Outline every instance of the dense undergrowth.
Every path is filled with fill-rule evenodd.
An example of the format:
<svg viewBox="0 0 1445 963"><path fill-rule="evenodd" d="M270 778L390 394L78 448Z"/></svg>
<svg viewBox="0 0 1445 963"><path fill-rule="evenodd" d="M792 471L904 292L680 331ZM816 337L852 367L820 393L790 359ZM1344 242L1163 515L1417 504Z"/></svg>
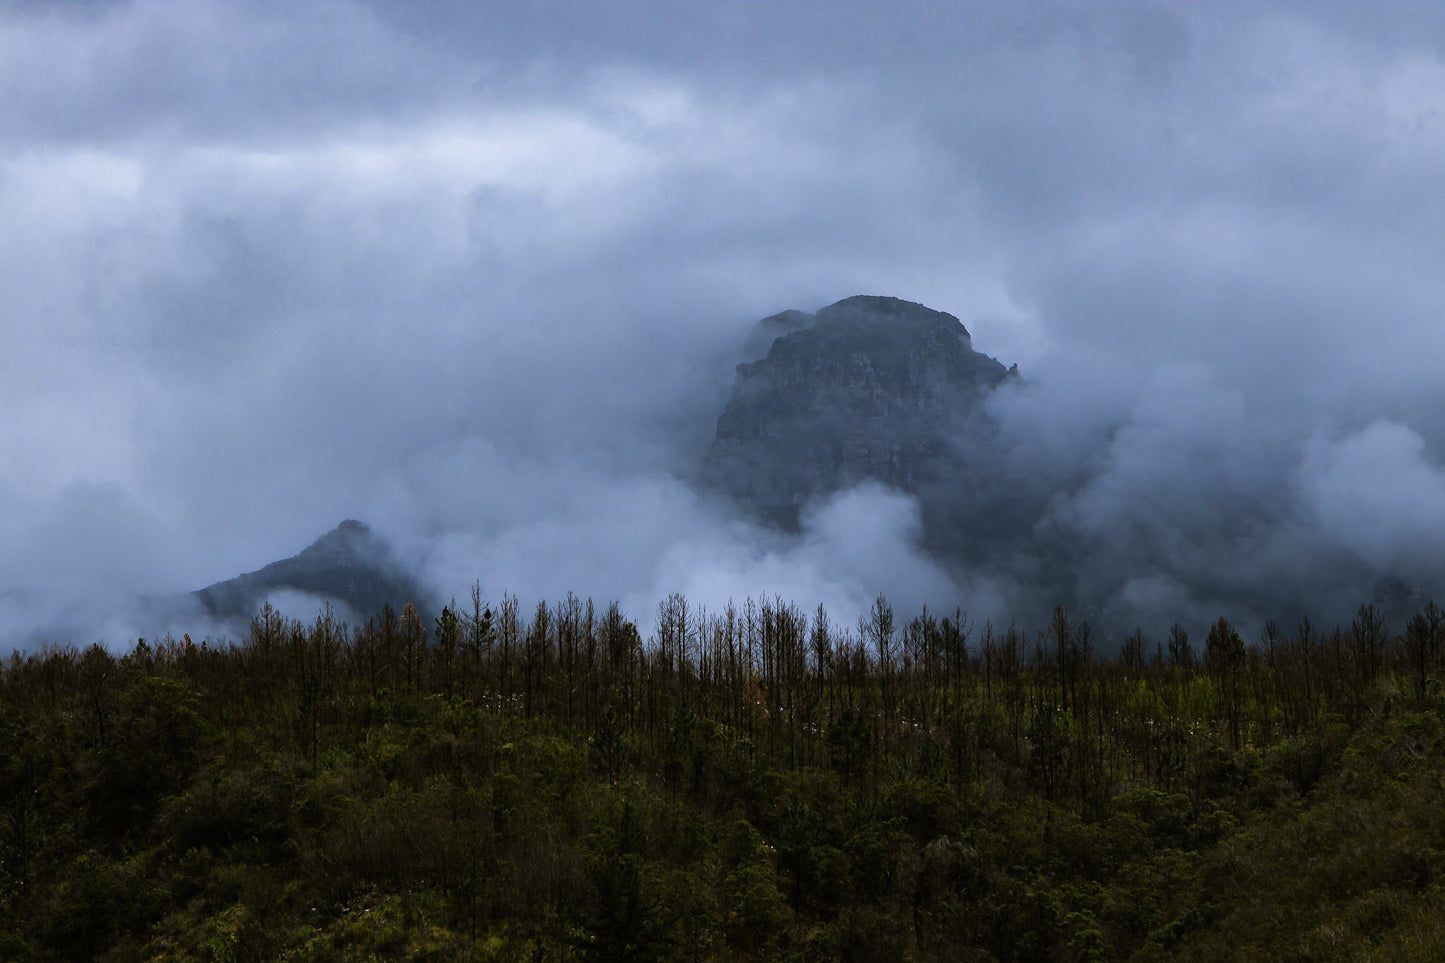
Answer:
<svg viewBox="0 0 1445 963"><path fill-rule="evenodd" d="M306 626L263 609L241 643L139 642L125 654L65 647L11 656L0 675L0 958L9 959L1021 959L1444 959L1445 707L1435 686L1445 622L1432 606L1394 637L1370 608L1341 632L1271 627L1251 646L1221 620L1198 651L1179 630L1157 648L1136 637L1108 659L1092 652L1088 631L1057 612L1051 630L1032 639L926 613L899 627L885 601L849 632L779 601L708 616L674 596L659 607L656 635L645 643L615 605L602 612L572 598L523 618L509 597L493 613L478 598L465 616L448 609L428 627L409 609L349 630L325 616Z"/></svg>

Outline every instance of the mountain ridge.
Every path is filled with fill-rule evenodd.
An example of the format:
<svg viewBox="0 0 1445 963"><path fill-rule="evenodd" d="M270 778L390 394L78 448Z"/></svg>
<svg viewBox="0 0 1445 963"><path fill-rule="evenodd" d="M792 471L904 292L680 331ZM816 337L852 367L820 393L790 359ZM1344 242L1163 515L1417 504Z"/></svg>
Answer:
<svg viewBox="0 0 1445 963"><path fill-rule="evenodd" d="M368 618L387 604L397 609L409 602L419 605L426 603L425 592L397 561L389 545L362 522L348 518L332 530L319 537L299 553L190 593L201 603L207 613L218 618L248 618L272 595L287 591L304 593L343 604L358 618Z"/></svg>

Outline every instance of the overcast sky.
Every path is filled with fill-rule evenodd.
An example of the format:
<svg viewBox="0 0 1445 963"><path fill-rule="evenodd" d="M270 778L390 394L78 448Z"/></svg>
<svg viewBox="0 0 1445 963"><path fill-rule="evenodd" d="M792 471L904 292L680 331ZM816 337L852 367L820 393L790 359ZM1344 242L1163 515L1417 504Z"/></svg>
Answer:
<svg viewBox="0 0 1445 963"><path fill-rule="evenodd" d="M293 553L345 517L362 517L395 541L444 595L482 578L489 594L555 597L569 590L646 609L672 589L717 601L765 591L848 608L878 591L1008 617L1015 593L997 573L946 571L915 548L916 509L907 498L868 488L819 507L803 537L772 536L699 499L684 482L727 392L732 357L757 317L862 293L895 295L959 315L982 351L1021 366L1028 385L996 404L1018 474L1049 495L1040 525L1094 561L1104 606L1204 614L1265 583L1309 594L1353 588L1311 573L1318 558L1355 578L1391 574L1423 582L1445 569L1445 323L1445 8L1425 3L788 3L96 2L0 2L0 628L14 638L51 623L99 637L125 636L124 598L189 590Z"/></svg>

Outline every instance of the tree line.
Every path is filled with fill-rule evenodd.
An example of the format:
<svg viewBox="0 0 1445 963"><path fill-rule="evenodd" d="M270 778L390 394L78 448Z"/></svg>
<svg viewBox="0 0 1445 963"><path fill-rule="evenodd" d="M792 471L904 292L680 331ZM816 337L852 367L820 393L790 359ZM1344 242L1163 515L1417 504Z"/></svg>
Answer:
<svg viewBox="0 0 1445 963"><path fill-rule="evenodd" d="M1178 625L1157 642L1136 631L1116 652L1099 652L1089 625L1060 608L1038 633L974 623L963 610L898 614L882 594L855 625L774 597L708 610L675 593L659 603L648 639L619 607L572 596L526 609L509 593L491 605L477 587L427 620L411 604L347 626L328 608L305 622L263 605L240 640L143 639L123 652L60 645L10 656L0 673L0 919L0 955L67 958L218 955L401 953L507 958L519 952L554 958L789 956L820 958L1169 958L1186 950L1206 956L1217 924L1246 910L1209 888L1231 840L1290 805L1343 793L1341 771L1367 766L1347 751L1361 739L1408 743L1422 766L1445 750L1419 733L1436 732L1445 614L1432 602L1394 631L1373 606L1362 606L1347 627L1265 624L1251 640L1221 617L1198 642ZM1356 927L1373 946L1428 903L1435 871L1410 864L1380 885L1401 895L1393 916ZM1292 947L1313 938L1305 914Z"/></svg>

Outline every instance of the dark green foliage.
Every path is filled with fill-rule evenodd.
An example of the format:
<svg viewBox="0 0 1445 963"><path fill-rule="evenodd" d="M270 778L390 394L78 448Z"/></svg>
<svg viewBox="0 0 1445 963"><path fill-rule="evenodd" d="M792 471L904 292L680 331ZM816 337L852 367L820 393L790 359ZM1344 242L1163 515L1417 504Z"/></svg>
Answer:
<svg viewBox="0 0 1445 963"><path fill-rule="evenodd" d="M1438 692L1441 614L1429 607L1394 640L1367 606L1346 631L1285 633L1271 622L1254 648L1226 621L1214 623L1198 658L1179 629L1165 654L1136 635L1115 659L1098 655L1087 627L1061 612L1034 643L925 612L903 624L881 597L856 635L777 600L709 616L675 595L660 607L658 636L646 641L614 605L602 613L572 597L525 620L510 596L494 612L475 591L469 614L447 605L428 627L409 605L350 630L326 614L306 626L263 608L244 643L141 642L122 657L96 646L12 656L0 671L0 959L105 959L1007 959L1439 958L1445 949L1440 868L1445 851L1445 705Z"/></svg>

